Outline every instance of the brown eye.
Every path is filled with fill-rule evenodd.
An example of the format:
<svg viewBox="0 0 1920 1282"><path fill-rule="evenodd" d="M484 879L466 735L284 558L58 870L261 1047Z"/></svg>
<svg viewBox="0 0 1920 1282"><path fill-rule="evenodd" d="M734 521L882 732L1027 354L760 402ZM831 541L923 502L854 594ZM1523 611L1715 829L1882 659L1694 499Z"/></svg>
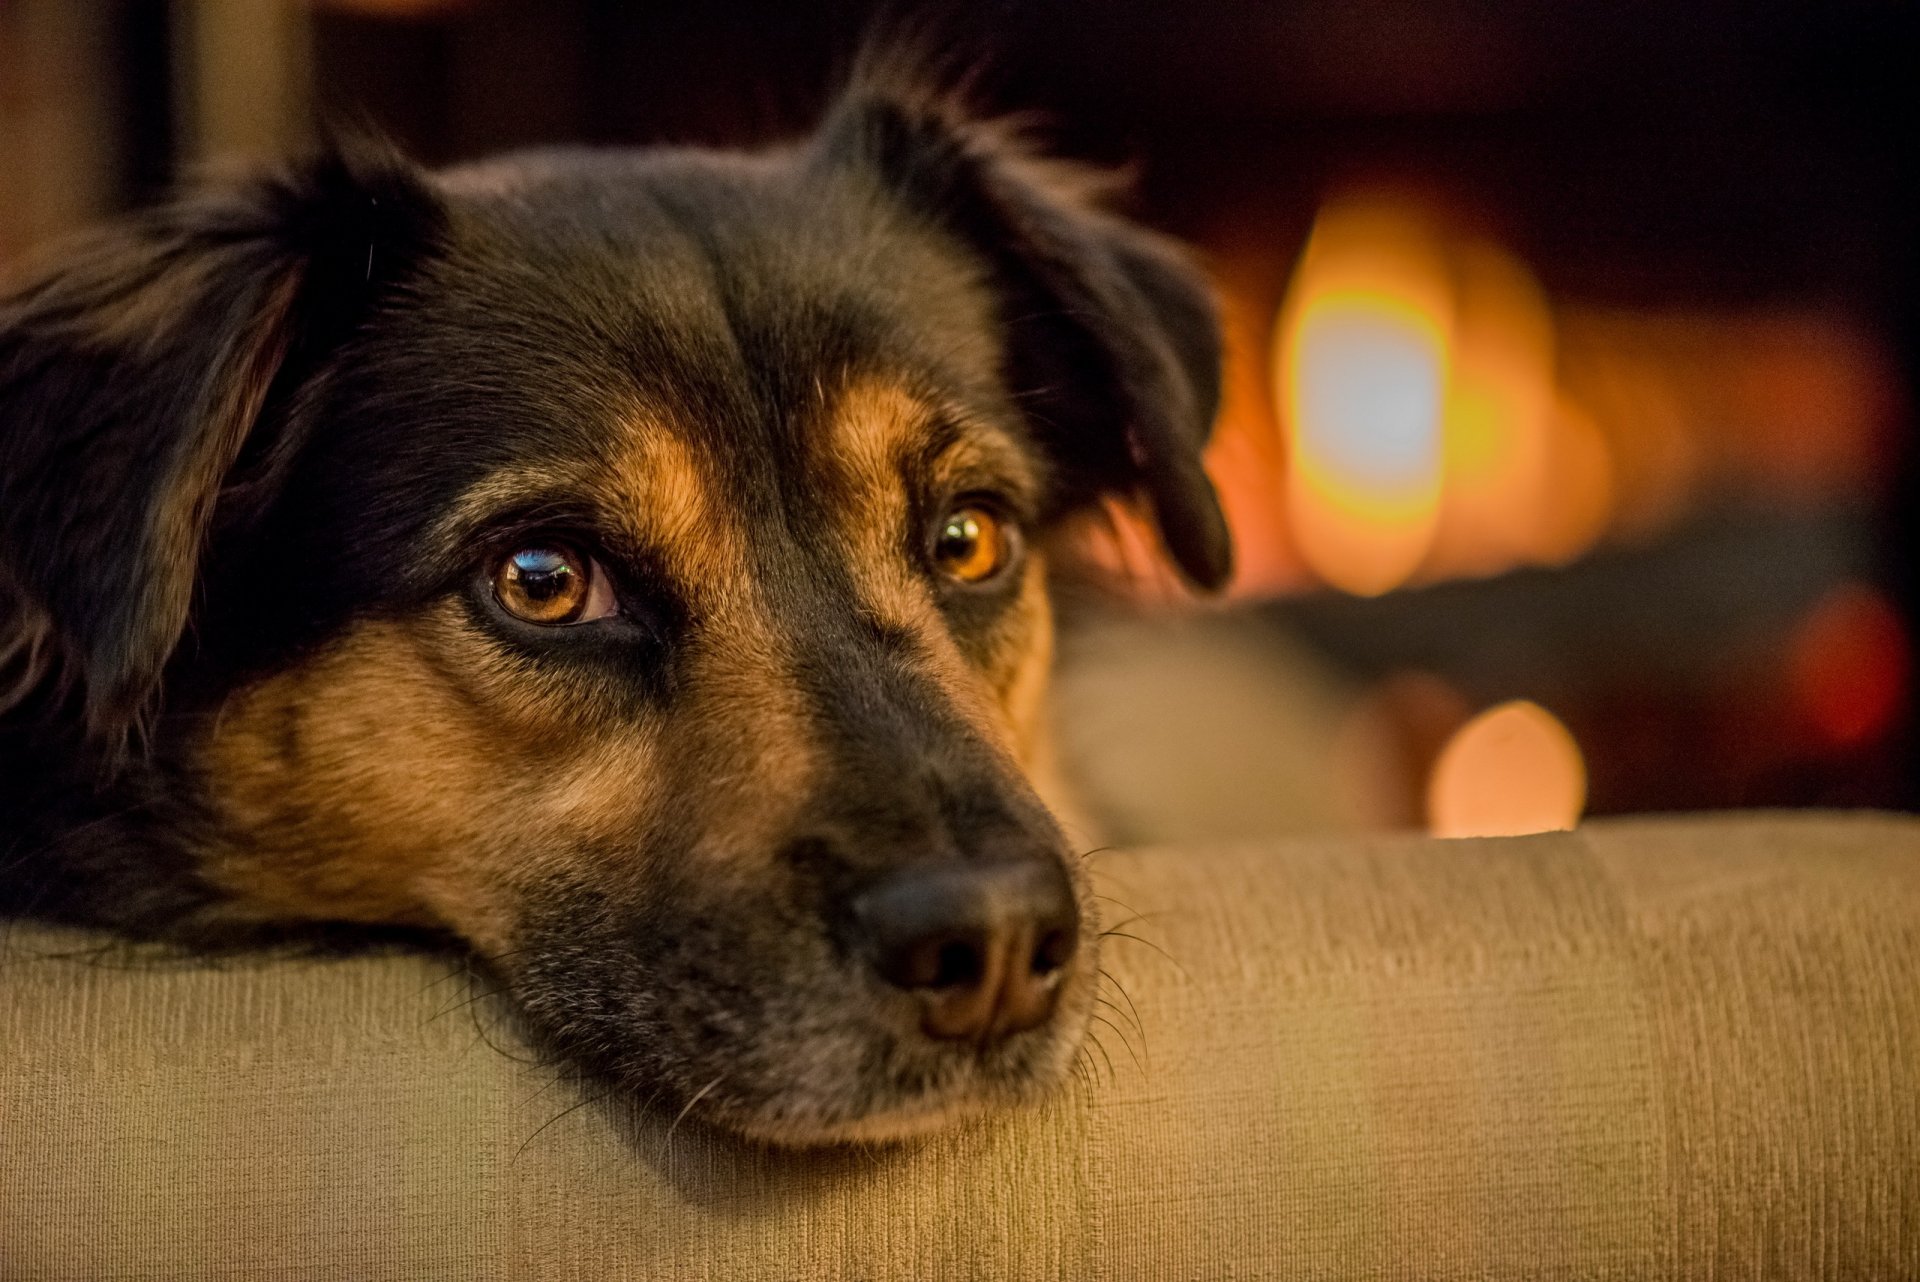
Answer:
<svg viewBox="0 0 1920 1282"><path fill-rule="evenodd" d="M543 625L561 625L589 622L618 612L608 578L595 561L560 545L520 548L501 562L494 576L494 593L501 606L520 620Z"/></svg>
<svg viewBox="0 0 1920 1282"><path fill-rule="evenodd" d="M936 530L933 548L934 562L942 573L963 584L980 584L995 576L1011 561L1014 549L1014 533L1004 520L982 506L966 505L957 508L943 518Z"/></svg>

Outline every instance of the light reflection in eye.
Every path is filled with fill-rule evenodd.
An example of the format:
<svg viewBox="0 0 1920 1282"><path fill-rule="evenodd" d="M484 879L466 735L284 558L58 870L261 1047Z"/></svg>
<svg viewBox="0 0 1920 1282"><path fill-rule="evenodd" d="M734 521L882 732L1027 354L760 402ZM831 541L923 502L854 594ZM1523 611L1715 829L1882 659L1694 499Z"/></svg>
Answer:
<svg viewBox="0 0 1920 1282"><path fill-rule="evenodd" d="M936 566L946 575L964 584L983 583L998 574L1012 558L1013 542L1010 530L1001 519L983 506L967 505L953 510L942 519L934 540L933 555Z"/></svg>
<svg viewBox="0 0 1920 1282"><path fill-rule="evenodd" d="M521 547L502 561L494 574L494 595L504 610L524 621L549 627L590 622L619 612L608 576L596 561L565 546L556 544Z"/></svg>

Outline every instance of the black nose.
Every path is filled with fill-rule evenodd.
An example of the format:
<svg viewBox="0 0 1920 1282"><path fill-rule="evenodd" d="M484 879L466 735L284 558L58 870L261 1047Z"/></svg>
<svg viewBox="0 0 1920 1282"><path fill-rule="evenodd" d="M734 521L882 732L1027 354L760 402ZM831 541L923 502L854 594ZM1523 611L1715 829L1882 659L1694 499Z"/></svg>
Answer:
<svg viewBox="0 0 1920 1282"><path fill-rule="evenodd" d="M891 874L856 897L852 911L878 971L888 982L921 998L923 1029L935 1038L985 1041L1035 1027L1050 1016L1063 972L1078 946L1078 911L1065 870L1052 858L984 864L945 863L910 868Z"/></svg>

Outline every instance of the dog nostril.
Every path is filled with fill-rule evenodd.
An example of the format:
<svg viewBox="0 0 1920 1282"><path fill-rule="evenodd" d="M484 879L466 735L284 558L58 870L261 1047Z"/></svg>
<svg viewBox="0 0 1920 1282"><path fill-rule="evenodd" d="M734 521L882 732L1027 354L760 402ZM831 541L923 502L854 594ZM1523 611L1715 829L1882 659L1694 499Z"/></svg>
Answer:
<svg viewBox="0 0 1920 1282"><path fill-rule="evenodd" d="M1063 869L1051 861L1036 859L999 865L950 864L904 869L862 893L851 906L866 949L882 978L919 998L923 1030L936 1038L984 1041L1036 1027L1051 1015L1062 975L1077 945L1077 907Z"/></svg>
<svg viewBox="0 0 1920 1282"><path fill-rule="evenodd" d="M883 948L876 961L877 969L890 984L909 991L947 989L981 983L986 970L985 941L949 934L907 940L903 946Z"/></svg>
<svg viewBox="0 0 1920 1282"><path fill-rule="evenodd" d="M1055 929L1045 932L1035 949L1031 961L1031 970L1034 975L1047 977L1067 964L1075 951L1076 941L1074 932L1063 929Z"/></svg>
<svg viewBox="0 0 1920 1282"><path fill-rule="evenodd" d="M984 976L985 964L979 948L969 942L951 941L938 947L936 969L930 987L947 987L976 984Z"/></svg>

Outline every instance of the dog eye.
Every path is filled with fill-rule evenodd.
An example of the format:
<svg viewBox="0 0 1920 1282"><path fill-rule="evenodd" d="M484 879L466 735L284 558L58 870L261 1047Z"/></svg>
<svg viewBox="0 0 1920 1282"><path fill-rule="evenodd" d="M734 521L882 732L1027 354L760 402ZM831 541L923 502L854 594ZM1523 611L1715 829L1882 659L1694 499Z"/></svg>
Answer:
<svg viewBox="0 0 1920 1282"><path fill-rule="evenodd" d="M502 560L494 575L494 593L502 608L525 622L553 626L590 622L619 612L607 575L594 559L557 544L523 547Z"/></svg>
<svg viewBox="0 0 1920 1282"><path fill-rule="evenodd" d="M984 583L1002 571L1012 561L1015 550L1015 532L1009 524L987 508L974 504L965 504L954 509L943 517L936 528L932 553L935 566L950 579L969 585Z"/></svg>

